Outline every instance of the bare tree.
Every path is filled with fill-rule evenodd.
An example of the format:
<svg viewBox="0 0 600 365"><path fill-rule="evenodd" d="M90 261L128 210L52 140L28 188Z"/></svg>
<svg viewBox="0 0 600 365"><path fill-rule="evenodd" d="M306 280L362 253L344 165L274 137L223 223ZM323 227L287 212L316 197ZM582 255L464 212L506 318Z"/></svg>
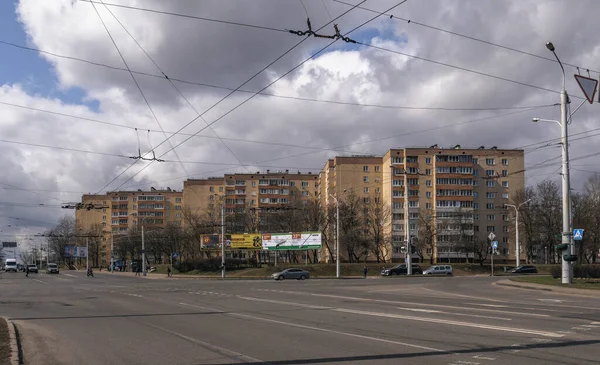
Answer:
<svg viewBox="0 0 600 365"><path fill-rule="evenodd" d="M377 263L386 262L386 258L389 254L389 248L391 245L391 237L387 229L391 221L391 210L389 206L385 204L377 197L365 205L365 216L366 238L370 243L369 247L376 258Z"/></svg>
<svg viewBox="0 0 600 365"><path fill-rule="evenodd" d="M364 233L364 223L363 210L364 204L352 189L344 198L339 200L340 224L340 245L344 247L347 253L349 262L359 262L362 257L368 256L369 249L369 245Z"/></svg>
<svg viewBox="0 0 600 365"><path fill-rule="evenodd" d="M478 236L474 236L473 241L473 247L475 259L481 267L483 264L490 254L491 246L487 239L482 240Z"/></svg>
<svg viewBox="0 0 600 365"><path fill-rule="evenodd" d="M533 211L535 226L535 230L539 244L547 246L552 254L550 257L551 264L558 262L558 257L553 249L553 245L560 243L562 230L561 201L561 196L559 187L554 181L546 180L539 183L536 187L536 194L535 203L530 206Z"/></svg>
<svg viewBox="0 0 600 365"><path fill-rule="evenodd" d="M526 262L531 263L536 252L540 251L544 244L537 233L535 210L530 207L535 206L536 200L536 190L532 187L528 187L516 191L511 200L511 203L517 207L521 204L531 199L532 204L522 206L519 213L520 242L526 254ZM510 210L511 214L514 211Z"/></svg>
<svg viewBox="0 0 600 365"><path fill-rule="evenodd" d="M437 226L435 223L435 218L431 209L427 209L421 208L419 212L418 238L416 248L415 246L416 253L420 258L422 262L424 258L424 252L430 252L429 259L430 257L430 264L434 264L434 257L433 253L435 249L437 234Z"/></svg>
<svg viewBox="0 0 600 365"><path fill-rule="evenodd" d="M65 215L59 221L56 226L49 231L49 236L48 241L51 248L58 256L60 262L65 262L65 248L68 246L73 246L77 244L76 222L73 216Z"/></svg>

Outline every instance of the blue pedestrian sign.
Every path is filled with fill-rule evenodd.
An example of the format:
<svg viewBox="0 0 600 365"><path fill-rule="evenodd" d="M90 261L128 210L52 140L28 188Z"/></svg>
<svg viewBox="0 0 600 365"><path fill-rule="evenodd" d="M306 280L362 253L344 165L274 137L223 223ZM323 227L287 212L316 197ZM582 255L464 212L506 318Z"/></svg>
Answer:
<svg viewBox="0 0 600 365"><path fill-rule="evenodd" d="M579 241L583 239L584 229L574 229L573 234L573 239Z"/></svg>
<svg viewBox="0 0 600 365"><path fill-rule="evenodd" d="M492 241L492 247L494 250L498 248L498 241Z"/></svg>

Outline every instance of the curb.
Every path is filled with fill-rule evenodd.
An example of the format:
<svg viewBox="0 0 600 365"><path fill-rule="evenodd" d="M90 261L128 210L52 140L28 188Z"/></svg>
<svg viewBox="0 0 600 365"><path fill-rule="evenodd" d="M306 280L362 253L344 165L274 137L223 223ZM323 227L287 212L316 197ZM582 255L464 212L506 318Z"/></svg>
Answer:
<svg viewBox="0 0 600 365"><path fill-rule="evenodd" d="M18 341L15 329L13 322L6 317L1 317L6 321L8 329L10 341L10 347L11 351L9 363L11 365L17 365L21 364L19 356L19 350Z"/></svg>
<svg viewBox="0 0 600 365"><path fill-rule="evenodd" d="M547 285L542 284L537 284L517 283L507 279L494 282L493 285L518 288L520 289L541 291L552 292L557 294L570 295L575 295L589 297L600 297L600 291L587 289L577 289L569 288L553 287L548 285L547 287L539 286L537 285Z"/></svg>

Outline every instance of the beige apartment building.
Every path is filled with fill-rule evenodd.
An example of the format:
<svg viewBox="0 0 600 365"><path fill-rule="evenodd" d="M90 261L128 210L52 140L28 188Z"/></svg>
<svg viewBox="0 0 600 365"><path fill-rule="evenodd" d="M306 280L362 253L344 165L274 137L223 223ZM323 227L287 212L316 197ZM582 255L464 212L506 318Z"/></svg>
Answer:
<svg viewBox="0 0 600 365"><path fill-rule="evenodd" d="M472 241L478 239L486 243L489 234L493 232L499 244L497 262L514 259L515 245L514 219L505 207L515 192L524 188L524 152L520 150L503 150L492 148L465 149L458 145L450 148L440 148L436 145L427 148L390 149L383 157L338 157L328 160L320 174L320 199L323 205L336 204L331 195L340 199L352 189L367 204L373 199L382 199L383 205L390 208L389 217L384 224L389 242L386 259L401 260L405 257L406 238L410 236L412 245L421 248L423 261L450 262L472 260L474 249L470 248ZM340 255L345 261L344 250L340 249Z"/></svg>
<svg viewBox="0 0 600 365"><path fill-rule="evenodd" d="M121 191L98 195L87 194L82 196L83 205L92 204L98 209L81 209L76 211L76 227L80 233L101 233L99 263L106 267L110 261L110 239L118 239L119 235L125 234L129 230L140 225L143 221L145 229L164 228L169 224L183 226L183 193L169 188L162 190L151 188L150 191Z"/></svg>

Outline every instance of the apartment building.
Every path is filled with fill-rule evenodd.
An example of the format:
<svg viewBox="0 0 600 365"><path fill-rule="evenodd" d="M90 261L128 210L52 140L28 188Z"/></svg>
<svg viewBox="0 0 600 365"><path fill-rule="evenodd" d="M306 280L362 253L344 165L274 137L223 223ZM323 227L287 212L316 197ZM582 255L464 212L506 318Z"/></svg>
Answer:
<svg viewBox="0 0 600 365"><path fill-rule="evenodd" d="M143 222L145 228L165 228L168 224L183 225L183 193L168 188L160 190L151 187L150 191L120 191L97 195L87 194L82 196L82 204L92 204L99 209L81 209L76 211L76 227L81 232L92 232L101 234L100 243L100 264L106 266L110 261L110 246L111 234L116 236L125 233Z"/></svg>
<svg viewBox="0 0 600 365"><path fill-rule="evenodd" d="M486 243L488 235L493 232L499 244L497 261L514 259L515 250L514 222L505 207L516 190L524 189L524 154L522 150L501 150L495 147L489 148L465 149L458 145L450 148L440 148L435 145L428 148L410 148L390 149L383 157L367 156L338 157L328 160L320 174L319 199L324 206L335 203L331 195L340 198L351 189L367 203L374 199L382 199L383 205L390 208L389 217L384 224L390 244L388 259L400 260L405 258L406 237L411 237L411 242L420 249L423 261L450 262L472 260L475 249L470 247L476 239ZM343 248L339 254L344 257Z"/></svg>

